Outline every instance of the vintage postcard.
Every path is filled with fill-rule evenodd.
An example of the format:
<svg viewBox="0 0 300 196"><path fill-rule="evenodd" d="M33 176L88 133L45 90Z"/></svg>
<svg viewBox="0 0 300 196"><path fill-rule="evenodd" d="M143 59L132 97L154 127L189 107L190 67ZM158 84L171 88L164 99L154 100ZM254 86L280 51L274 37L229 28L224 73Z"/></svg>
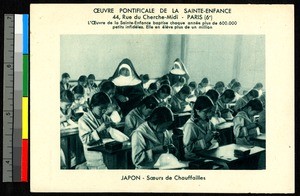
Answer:
<svg viewBox="0 0 300 196"><path fill-rule="evenodd" d="M294 5L272 5L138 4L31 4L30 12L30 179L32 192L174 192L209 193L293 193L295 189L294 172Z"/></svg>

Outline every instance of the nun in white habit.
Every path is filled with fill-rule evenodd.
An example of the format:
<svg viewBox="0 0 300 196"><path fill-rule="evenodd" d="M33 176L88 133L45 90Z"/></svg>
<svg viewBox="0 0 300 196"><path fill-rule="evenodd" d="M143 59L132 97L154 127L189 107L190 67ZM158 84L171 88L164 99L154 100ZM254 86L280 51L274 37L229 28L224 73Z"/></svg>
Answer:
<svg viewBox="0 0 300 196"><path fill-rule="evenodd" d="M184 77L187 83L189 79L189 74L184 64L181 59L177 58L174 62L174 64L170 71L169 76L171 86L178 82L179 78L183 77L183 79Z"/></svg>
<svg viewBox="0 0 300 196"><path fill-rule="evenodd" d="M120 106L123 113L125 115L131 110L136 107L138 103L143 99L144 93L141 79L140 78L136 72L131 60L124 58L119 64L115 72L111 78L110 79L116 86L116 96L119 106Z"/></svg>

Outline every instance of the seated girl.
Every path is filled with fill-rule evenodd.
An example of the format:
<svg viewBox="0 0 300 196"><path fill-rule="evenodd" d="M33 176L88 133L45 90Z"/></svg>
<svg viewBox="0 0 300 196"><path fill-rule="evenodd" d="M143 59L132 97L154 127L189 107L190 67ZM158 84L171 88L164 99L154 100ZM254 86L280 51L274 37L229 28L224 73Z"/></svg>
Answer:
<svg viewBox="0 0 300 196"><path fill-rule="evenodd" d="M151 96L155 98L158 103L159 106L169 106L169 104L167 100L171 93L171 87L168 85L165 84L161 85L159 89L153 94Z"/></svg>
<svg viewBox="0 0 300 196"><path fill-rule="evenodd" d="M233 78L227 86L226 89L231 89L232 85L237 82L239 81L235 78L234 79Z"/></svg>
<svg viewBox="0 0 300 196"><path fill-rule="evenodd" d="M86 100L88 99L87 92L88 94L87 87L87 76L83 75L82 75L78 78L77 83L77 85L72 87L71 91L73 92L75 90L73 89L79 86L83 87L84 91L84 99Z"/></svg>
<svg viewBox="0 0 300 196"><path fill-rule="evenodd" d="M241 109L242 108L251 100L258 97L259 95L258 91L254 89L251 90L245 95L239 99L237 101L234 107L234 109L236 113L240 111Z"/></svg>
<svg viewBox="0 0 300 196"><path fill-rule="evenodd" d="M217 141L213 139L217 135L215 131L209 121L213 114L213 108L214 104L210 98L206 96L199 96L197 99L193 108L193 112L190 119L186 122L183 128L183 142L185 154L185 158L188 160L192 160L197 158L195 152L201 150L210 149L218 146Z"/></svg>
<svg viewBox="0 0 300 196"><path fill-rule="evenodd" d="M218 100L220 95L219 94L216 90L212 89L211 89L207 91L205 95L209 97L213 101L214 105L213 110L213 115L211 119L210 120L210 121L213 125L215 127L220 124L226 122L226 120L225 119L221 117L221 112L218 108L218 105L216 104ZM227 110L225 109L223 110L222 111L223 111Z"/></svg>
<svg viewBox="0 0 300 196"><path fill-rule="evenodd" d="M172 140L171 133L167 130L174 120L173 114L169 108L165 107L156 107L153 111L147 120L143 123L133 132L131 141L132 147L132 160L137 169L153 168L153 166L161 154L167 152L169 148L174 150L175 147L172 144Z"/></svg>
<svg viewBox="0 0 300 196"><path fill-rule="evenodd" d="M137 129L139 125L143 123L153 110L155 108L158 106L158 103L154 97L148 96L141 101L138 106L129 112L125 118L125 125L124 132L127 136L131 137L132 132L136 129Z"/></svg>
<svg viewBox="0 0 300 196"><path fill-rule="evenodd" d="M259 124L255 122L254 117L255 116L259 114L263 109L263 107L261 101L257 99L252 99L254 100L251 100L242 108L240 112L238 112L233 121L234 125L234 130L233 130L236 141L237 144L244 145L253 145L253 143L250 138L256 137L259 133Z"/></svg>
<svg viewBox="0 0 300 196"><path fill-rule="evenodd" d="M95 75L93 74L89 74L89 76L87 78L87 84L85 89L87 92L85 93L87 97L87 99L91 99L92 95L96 93L97 89L97 86L95 82Z"/></svg>
<svg viewBox="0 0 300 196"><path fill-rule="evenodd" d="M198 85L197 92L197 96L203 95L210 89L212 88L209 86L209 82L208 78L205 77L205 79L204 77Z"/></svg>
<svg viewBox="0 0 300 196"><path fill-rule="evenodd" d="M196 90L197 92L196 86L197 88L197 85L195 81L193 81L189 83L188 86L190 87L191 91L191 92L188 98L188 101L194 103L196 101L197 97L196 93L197 94Z"/></svg>
<svg viewBox="0 0 300 196"><path fill-rule="evenodd" d="M90 106L90 110L84 113L84 115L78 120L79 136L81 141L83 145L84 153L85 158L87 162L87 167L90 169L108 169L104 163L103 157L101 152L92 151L88 151L88 147L96 144L100 144L104 138L110 138L109 130L111 127L111 122L108 116L106 115L108 106L111 102L110 98L104 93L100 92L93 95L91 99Z"/></svg>
<svg viewBox="0 0 300 196"><path fill-rule="evenodd" d="M186 111L189 106L189 104L186 100L190 94L191 93L190 88L186 85L182 87L178 93L177 93L172 97L170 102L172 111L175 113L180 113Z"/></svg>
<svg viewBox="0 0 300 196"><path fill-rule="evenodd" d="M186 84L186 81L184 77L180 77L178 81L172 86L172 90L171 94L174 95L179 92L182 87Z"/></svg>
<svg viewBox="0 0 300 196"><path fill-rule="evenodd" d="M252 88L256 90L257 90L259 94L258 97L260 97L263 93L263 89L262 91L263 87L263 84L259 82L260 83L256 83L256 85Z"/></svg>
<svg viewBox="0 0 300 196"><path fill-rule="evenodd" d="M220 81L219 81L215 84L214 88L220 95L224 92L225 88L225 86L224 82Z"/></svg>
<svg viewBox="0 0 300 196"><path fill-rule="evenodd" d="M240 82L236 82L232 84L231 88L234 92L235 94L235 98L231 101L234 103L242 97L242 96L239 92L241 88L241 83Z"/></svg>
<svg viewBox="0 0 300 196"><path fill-rule="evenodd" d="M63 73L61 77L60 86L60 92L62 92L64 90L69 90L71 89L71 85L69 83L70 75L67 73Z"/></svg>
<svg viewBox="0 0 300 196"><path fill-rule="evenodd" d="M70 108L75 99L74 100L74 96L72 92L68 90L63 90L60 95L60 127L63 128L68 126L69 124L68 122L71 117L71 112Z"/></svg>
<svg viewBox="0 0 300 196"><path fill-rule="evenodd" d="M216 108L218 113L223 113L225 112L221 112L226 109L227 110L228 110L233 114L234 111L230 110L228 106L228 104L234 100L235 96L235 95L234 91L230 89L226 89L222 95L220 97L216 103L217 107Z"/></svg>
<svg viewBox="0 0 300 196"><path fill-rule="evenodd" d="M76 85L78 86L74 87L72 91L74 95L74 101L71 106L72 114L72 120L77 121L83 114L83 112L87 111L88 107L88 104L84 97L84 92L85 92L84 88L80 85Z"/></svg>
<svg viewBox="0 0 300 196"><path fill-rule="evenodd" d="M101 85L99 87L99 92L103 92L107 94L110 98L112 103L111 104L109 107L110 107L112 111L117 111L121 118L123 116L122 113L121 108L119 106L115 96L116 96L116 87L114 83L108 80L101 83Z"/></svg>
<svg viewBox="0 0 300 196"><path fill-rule="evenodd" d="M149 96L156 92L157 90L157 86L156 82L154 82L150 84L148 88L144 90L145 94L145 96Z"/></svg>

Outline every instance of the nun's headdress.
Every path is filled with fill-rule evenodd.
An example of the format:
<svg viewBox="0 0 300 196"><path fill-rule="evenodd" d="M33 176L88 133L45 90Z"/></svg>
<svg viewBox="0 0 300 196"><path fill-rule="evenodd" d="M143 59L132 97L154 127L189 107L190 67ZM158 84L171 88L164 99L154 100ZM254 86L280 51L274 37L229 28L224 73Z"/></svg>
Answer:
<svg viewBox="0 0 300 196"><path fill-rule="evenodd" d="M174 62L174 64L170 72L171 73L175 75L183 75L187 74L188 76L188 72L184 64L181 59L177 58Z"/></svg>
<svg viewBox="0 0 300 196"><path fill-rule="evenodd" d="M116 86L133 86L141 83L141 80L136 71L131 61L127 58L124 58L119 64L116 70L113 75L110 79ZM121 69L127 69L129 73L128 76L121 75L120 72Z"/></svg>

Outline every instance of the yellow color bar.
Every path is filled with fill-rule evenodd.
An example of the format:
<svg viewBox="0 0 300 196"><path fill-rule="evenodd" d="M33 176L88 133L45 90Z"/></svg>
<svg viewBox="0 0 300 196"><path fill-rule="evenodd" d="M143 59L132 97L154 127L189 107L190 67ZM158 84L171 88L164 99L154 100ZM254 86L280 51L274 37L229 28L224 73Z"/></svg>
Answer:
<svg viewBox="0 0 300 196"><path fill-rule="evenodd" d="M28 139L28 97L22 97L22 139Z"/></svg>

